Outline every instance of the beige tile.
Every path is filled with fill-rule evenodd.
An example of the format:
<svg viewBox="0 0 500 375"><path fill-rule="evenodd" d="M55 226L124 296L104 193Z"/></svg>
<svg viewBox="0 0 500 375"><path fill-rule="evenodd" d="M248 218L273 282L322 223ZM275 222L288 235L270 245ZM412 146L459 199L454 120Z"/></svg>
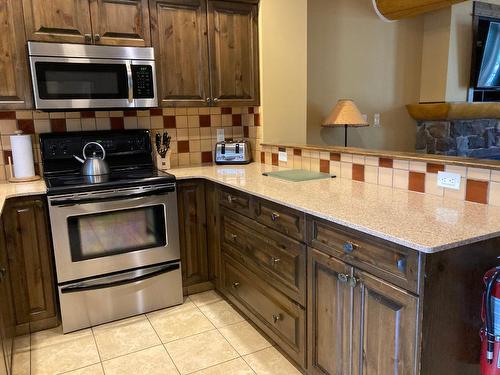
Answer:
<svg viewBox="0 0 500 375"><path fill-rule="evenodd" d="M379 167L378 176L378 183L379 185L392 187L393 183L393 169L391 168Z"/></svg>
<svg viewBox="0 0 500 375"><path fill-rule="evenodd" d="M454 199L463 200L465 199L466 187L466 178L462 177L459 190L451 189L444 189L444 194L445 198L449 198Z"/></svg>
<svg viewBox="0 0 500 375"><path fill-rule="evenodd" d="M224 327L219 330L221 333L237 351L241 356L248 354L264 349L272 345L254 328L246 321Z"/></svg>
<svg viewBox="0 0 500 375"><path fill-rule="evenodd" d="M81 131L81 122L80 118L69 118L71 119L66 119L66 127L67 131Z"/></svg>
<svg viewBox="0 0 500 375"><path fill-rule="evenodd" d="M174 116L175 114L175 108L163 108L162 113L163 115L168 116Z"/></svg>
<svg viewBox="0 0 500 375"><path fill-rule="evenodd" d="M137 110L137 116L140 117L149 117L150 115L150 111L146 109L147 110Z"/></svg>
<svg viewBox="0 0 500 375"><path fill-rule="evenodd" d="M199 306L200 309L207 318L218 328L231 324L237 323L243 321L243 317L224 300L210 304L204 305Z"/></svg>
<svg viewBox="0 0 500 375"><path fill-rule="evenodd" d="M378 171L379 167L377 166L369 165L365 165L365 170L364 179L366 183L377 184L378 184Z"/></svg>
<svg viewBox="0 0 500 375"><path fill-rule="evenodd" d="M192 115L188 116L188 127L193 128L198 127L200 126L199 117L198 115Z"/></svg>
<svg viewBox="0 0 500 375"><path fill-rule="evenodd" d="M185 153L181 154L178 154L178 165L181 166L189 166L190 162L190 158L189 153Z"/></svg>
<svg viewBox="0 0 500 375"><path fill-rule="evenodd" d="M393 177L393 187L395 188L407 190L408 189L409 181L409 171L405 170L394 170Z"/></svg>
<svg viewBox="0 0 500 375"><path fill-rule="evenodd" d="M361 155L352 155L352 162L356 164L359 164L364 165L365 163L365 157Z"/></svg>
<svg viewBox="0 0 500 375"><path fill-rule="evenodd" d="M102 325L92 328L102 361L157 345L161 343L159 339L148 320L144 315L139 316Z"/></svg>
<svg viewBox="0 0 500 375"><path fill-rule="evenodd" d="M138 128L141 129L150 129L151 127L151 117L147 116L144 117L139 117L137 118L138 122Z"/></svg>
<svg viewBox="0 0 500 375"><path fill-rule="evenodd" d="M93 365L79 369L72 371L63 373L65 374L63 375L104 375L104 372L101 363L100 363Z"/></svg>
<svg viewBox="0 0 500 375"><path fill-rule="evenodd" d="M248 365L242 358L236 358L236 359L211 367L192 373L192 375L256 375L253 371Z"/></svg>
<svg viewBox="0 0 500 375"><path fill-rule="evenodd" d="M49 118L54 119L58 119L65 118L65 113L63 112L50 112L49 114Z"/></svg>
<svg viewBox="0 0 500 375"><path fill-rule="evenodd" d="M467 178L472 179L479 180L483 180L487 181L490 180L490 171L489 169L475 168L469 168L471 167L467 168Z"/></svg>
<svg viewBox="0 0 500 375"><path fill-rule="evenodd" d="M219 114L220 116L221 112L221 108L219 107L211 107L210 110L210 114L215 114L215 115Z"/></svg>
<svg viewBox="0 0 500 375"><path fill-rule="evenodd" d="M33 117L33 112L30 110L19 110L17 111L16 112L16 119L32 119Z"/></svg>
<svg viewBox="0 0 500 375"><path fill-rule="evenodd" d="M154 347L102 362L106 375L174 375L179 374L171 359L162 345Z"/></svg>
<svg viewBox="0 0 500 375"><path fill-rule="evenodd" d="M330 161L330 174L339 177L341 176L341 166L340 162L336 161Z"/></svg>
<svg viewBox="0 0 500 375"><path fill-rule="evenodd" d="M203 108L199 108L199 115L209 115L210 113L210 108L208 107L201 107Z"/></svg>
<svg viewBox="0 0 500 375"><path fill-rule="evenodd" d="M366 156L365 159L365 164L371 166L379 166L379 159L378 157Z"/></svg>
<svg viewBox="0 0 500 375"><path fill-rule="evenodd" d="M352 163L352 154L349 154L341 153L341 162L347 162Z"/></svg>
<svg viewBox="0 0 500 375"><path fill-rule="evenodd" d="M496 182L490 182L490 187L488 203L495 206L500 206L500 183Z"/></svg>
<svg viewBox="0 0 500 375"><path fill-rule="evenodd" d="M426 172L427 164L426 162L414 161L413 160L409 162L409 170L412 171L421 172L425 173Z"/></svg>
<svg viewBox="0 0 500 375"><path fill-rule="evenodd" d="M459 174L462 176L460 177L467 177L467 168L462 166L449 165L445 165L445 171L447 172Z"/></svg>
<svg viewBox="0 0 500 375"><path fill-rule="evenodd" d="M35 119L34 122L34 126L35 132L39 134L42 133L47 133L51 131L50 122L50 120L44 119Z"/></svg>
<svg viewBox="0 0 500 375"><path fill-rule="evenodd" d="M124 128L127 129L137 129L138 127L138 121L137 117L125 117L123 118L124 122Z"/></svg>
<svg viewBox="0 0 500 375"><path fill-rule="evenodd" d="M111 129L110 120L110 118L106 117L104 118L96 118L96 126L97 130L107 130Z"/></svg>
<svg viewBox="0 0 500 375"><path fill-rule="evenodd" d="M491 181L500 182L500 171L496 170L492 170L491 173Z"/></svg>
<svg viewBox="0 0 500 375"><path fill-rule="evenodd" d="M87 131L96 130L96 123L95 118L82 118L81 121L82 130Z"/></svg>
<svg viewBox="0 0 500 375"><path fill-rule="evenodd" d="M222 300L222 298L218 293L213 290L209 291L192 295L189 296L189 298L195 305L199 307L202 306L216 302L218 302Z"/></svg>
<svg viewBox="0 0 500 375"><path fill-rule="evenodd" d="M163 117L161 116L152 116L150 119L150 125L152 129L158 129L163 128Z"/></svg>
<svg viewBox="0 0 500 375"><path fill-rule="evenodd" d="M258 375L300 375L300 372L280 353L274 347L270 347L261 351L243 357L244 359L256 373Z"/></svg>
<svg viewBox="0 0 500 375"><path fill-rule="evenodd" d="M198 115L199 113L199 112L198 108L194 107L189 107L191 108L187 108L187 115Z"/></svg>
<svg viewBox="0 0 500 375"><path fill-rule="evenodd" d="M148 314L146 314L157 334L164 343L201 333L215 328L213 325L197 307L190 301L189 301L182 305L168 309L162 310Z"/></svg>
<svg viewBox="0 0 500 375"><path fill-rule="evenodd" d="M352 179L352 163L346 162L341 162L341 177L344 178L348 179Z"/></svg>
<svg viewBox="0 0 500 375"><path fill-rule="evenodd" d="M108 111L95 111L95 117L98 118L103 118L110 117L110 112Z"/></svg>
<svg viewBox="0 0 500 375"><path fill-rule="evenodd" d="M30 361L31 363L30 354L30 335L26 335L20 336L14 338L13 348L12 367L12 375L30 375Z"/></svg>
<svg viewBox="0 0 500 375"><path fill-rule="evenodd" d="M183 115L187 115L187 108L175 108L175 114L176 116Z"/></svg>
<svg viewBox="0 0 500 375"><path fill-rule="evenodd" d="M219 114L212 114L210 119L211 123L211 127L221 127L222 125L222 116Z"/></svg>
<svg viewBox="0 0 500 375"><path fill-rule="evenodd" d="M49 118L49 114L48 112L38 111L34 111L33 114L33 118L36 119L47 119Z"/></svg>
<svg viewBox="0 0 500 375"><path fill-rule="evenodd" d="M302 156L301 159L301 169L309 171L311 170L311 159L308 157ZM271 157L270 155L268 159L268 153L266 153L266 163L271 164ZM269 163L268 161L269 159Z"/></svg>
<svg viewBox="0 0 500 375"><path fill-rule="evenodd" d="M443 188L438 186L437 183L437 174L433 173L426 173L425 178L425 192L429 194L440 196L444 196L444 190Z"/></svg>
<svg viewBox="0 0 500 375"><path fill-rule="evenodd" d="M188 117L186 116L176 116L176 126L178 129L181 128L187 128L188 126Z"/></svg>
<svg viewBox="0 0 500 375"><path fill-rule="evenodd" d="M213 330L165 344L168 352L181 374L186 374L219 364L238 357L238 354L217 330Z"/></svg>
<svg viewBox="0 0 500 375"><path fill-rule="evenodd" d="M399 169L408 170L409 168L409 161L405 160L393 160L393 168L395 169Z"/></svg>
<svg viewBox="0 0 500 375"><path fill-rule="evenodd" d="M64 335L62 333L62 328L57 328L36 333L32 335L31 368L32 375L45 374L53 374L82 368L100 362L98 353L92 333L90 329L80 331Z"/></svg>
<svg viewBox="0 0 500 375"><path fill-rule="evenodd" d="M314 172L319 172L320 170L320 159L312 158L311 161L311 168L310 170Z"/></svg>

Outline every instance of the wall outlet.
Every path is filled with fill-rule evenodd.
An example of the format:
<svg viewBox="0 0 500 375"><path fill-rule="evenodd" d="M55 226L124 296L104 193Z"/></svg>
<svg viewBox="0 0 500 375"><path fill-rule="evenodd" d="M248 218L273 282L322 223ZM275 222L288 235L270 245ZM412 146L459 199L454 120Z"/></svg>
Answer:
<svg viewBox="0 0 500 375"><path fill-rule="evenodd" d="M278 154L278 160L283 162L287 162L287 152L285 151L279 151Z"/></svg>
<svg viewBox="0 0 500 375"><path fill-rule="evenodd" d="M223 142L225 140L224 129L220 128L218 129L217 130L217 142Z"/></svg>
<svg viewBox="0 0 500 375"><path fill-rule="evenodd" d="M373 126L376 127L381 127L381 120L380 113L375 113L374 115L374 119Z"/></svg>
<svg viewBox="0 0 500 375"><path fill-rule="evenodd" d="M437 181L437 185L441 187L446 188L457 190L461 189L460 188L461 180L461 175L459 174L439 171L438 174Z"/></svg>

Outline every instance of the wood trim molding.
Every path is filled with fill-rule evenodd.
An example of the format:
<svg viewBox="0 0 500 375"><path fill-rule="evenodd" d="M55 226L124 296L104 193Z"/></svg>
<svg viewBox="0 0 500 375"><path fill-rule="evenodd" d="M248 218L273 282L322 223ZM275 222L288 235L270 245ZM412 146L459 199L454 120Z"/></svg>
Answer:
<svg viewBox="0 0 500 375"><path fill-rule="evenodd" d="M376 10L385 18L389 20L395 20L410 17L448 7L456 3L462 2L465 0L434 0L426 1L424 5L421 0L374 0L373 3Z"/></svg>
<svg viewBox="0 0 500 375"><path fill-rule="evenodd" d="M500 102L472 103L457 103L451 102L449 103L435 103L411 104L407 105L407 110L411 117L418 121L445 120L487 119L500 118Z"/></svg>

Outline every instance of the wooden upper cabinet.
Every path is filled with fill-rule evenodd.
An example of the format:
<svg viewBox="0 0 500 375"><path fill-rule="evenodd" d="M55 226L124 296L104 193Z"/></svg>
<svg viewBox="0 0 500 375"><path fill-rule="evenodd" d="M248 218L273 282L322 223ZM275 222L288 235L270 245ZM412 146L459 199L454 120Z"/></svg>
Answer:
<svg viewBox="0 0 500 375"><path fill-rule="evenodd" d="M209 104L210 91L206 15L206 0L151 0L150 5L152 38L156 56L156 63L160 100L161 106L204 106Z"/></svg>
<svg viewBox="0 0 500 375"><path fill-rule="evenodd" d="M33 41L59 42L76 43L90 43L92 39L91 21L90 14L89 0L23 0L23 4L26 34L27 39Z"/></svg>
<svg viewBox="0 0 500 375"><path fill-rule="evenodd" d="M113 45L140 46L150 46L150 28L148 0L91 0L90 6L94 44Z"/></svg>
<svg viewBox="0 0 500 375"><path fill-rule="evenodd" d="M375 0L374 4L381 15L388 19L393 20L414 16L424 13L448 7L456 3L462 2L465 0Z"/></svg>
<svg viewBox="0 0 500 375"><path fill-rule="evenodd" d="M221 106L239 105L244 106L259 105L259 66L258 43L258 5L237 2L217 1L208 0L208 7L209 47L210 45L212 96L214 104Z"/></svg>
<svg viewBox="0 0 500 375"><path fill-rule="evenodd" d="M19 109L29 107L31 100L31 96L29 92L29 76L27 70L24 27L22 22L23 16L22 9L22 5L19 0L0 0L0 109Z"/></svg>
<svg viewBox="0 0 500 375"><path fill-rule="evenodd" d="M358 283L354 290L353 369L354 374L372 375L383 374L416 374L417 363L415 355L417 338L416 334L418 298L409 293L364 272L359 271L355 273Z"/></svg>

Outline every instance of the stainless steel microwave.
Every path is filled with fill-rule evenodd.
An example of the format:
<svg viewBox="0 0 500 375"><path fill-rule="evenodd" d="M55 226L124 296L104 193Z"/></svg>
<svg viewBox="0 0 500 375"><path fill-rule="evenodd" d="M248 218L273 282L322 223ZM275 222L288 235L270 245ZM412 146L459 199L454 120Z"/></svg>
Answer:
<svg viewBox="0 0 500 375"><path fill-rule="evenodd" d="M154 52L153 48L143 47L102 46L88 45L32 42L28 42L28 49L33 88L35 107L43 110L66 109L121 108L143 108L154 107L158 106L156 83Z"/></svg>

